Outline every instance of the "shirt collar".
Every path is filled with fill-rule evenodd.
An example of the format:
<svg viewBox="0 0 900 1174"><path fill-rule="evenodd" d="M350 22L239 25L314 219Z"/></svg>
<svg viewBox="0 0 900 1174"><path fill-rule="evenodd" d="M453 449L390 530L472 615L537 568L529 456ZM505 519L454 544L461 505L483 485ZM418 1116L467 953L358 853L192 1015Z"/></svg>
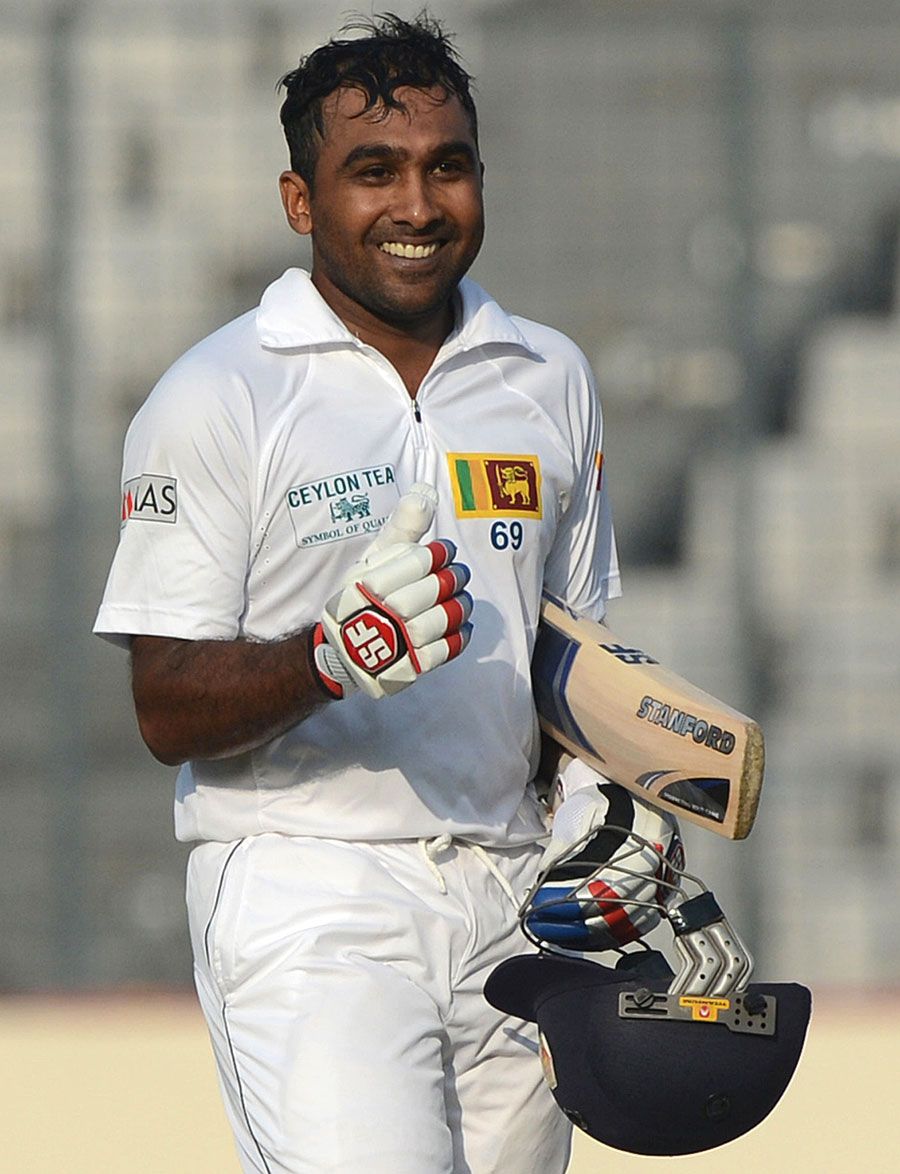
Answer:
<svg viewBox="0 0 900 1174"><path fill-rule="evenodd" d="M265 289L256 313L257 335L262 346L273 349L294 349L330 343L354 344L357 340L317 292L306 270L291 268Z"/></svg>
<svg viewBox="0 0 900 1174"><path fill-rule="evenodd" d="M463 351L490 344L498 344L522 348L532 353L536 353L514 321L484 289L468 278L463 278L459 286L462 309L457 326L444 345L449 349Z"/></svg>
<svg viewBox="0 0 900 1174"><path fill-rule="evenodd" d="M309 273L300 268L290 268L265 290L256 313L256 331L261 346L275 350L303 348L331 344L358 346L359 342L322 298L312 283ZM476 283L464 277L459 286L461 311L457 325L444 344L444 351L459 352L490 344L500 344L534 351L511 317Z"/></svg>

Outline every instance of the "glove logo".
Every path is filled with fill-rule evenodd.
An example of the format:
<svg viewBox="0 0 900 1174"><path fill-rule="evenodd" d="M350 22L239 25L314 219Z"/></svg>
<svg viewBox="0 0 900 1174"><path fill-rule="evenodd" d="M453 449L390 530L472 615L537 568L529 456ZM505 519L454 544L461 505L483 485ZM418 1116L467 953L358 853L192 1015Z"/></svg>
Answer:
<svg viewBox="0 0 900 1174"><path fill-rule="evenodd" d="M366 673L376 675L397 661L405 652L405 643L396 625L382 613L369 608L350 616L341 626L341 637L346 651L356 665Z"/></svg>

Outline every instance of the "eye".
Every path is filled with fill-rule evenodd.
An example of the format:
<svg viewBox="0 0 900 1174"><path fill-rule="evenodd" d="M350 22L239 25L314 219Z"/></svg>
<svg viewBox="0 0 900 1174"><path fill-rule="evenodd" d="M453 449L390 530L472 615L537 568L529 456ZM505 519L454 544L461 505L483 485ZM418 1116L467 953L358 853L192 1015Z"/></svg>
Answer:
<svg viewBox="0 0 900 1174"><path fill-rule="evenodd" d="M387 167L381 164L369 164L358 173L358 177L364 181L373 182L380 182L390 177L391 172Z"/></svg>
<svg viewBox="0 0 900 1174"><path fill-rule="evenodd" d="M435 166L434 171L440 175L451 176L459 174L467 170L459 159L446 159L441 161Z"/></svg>

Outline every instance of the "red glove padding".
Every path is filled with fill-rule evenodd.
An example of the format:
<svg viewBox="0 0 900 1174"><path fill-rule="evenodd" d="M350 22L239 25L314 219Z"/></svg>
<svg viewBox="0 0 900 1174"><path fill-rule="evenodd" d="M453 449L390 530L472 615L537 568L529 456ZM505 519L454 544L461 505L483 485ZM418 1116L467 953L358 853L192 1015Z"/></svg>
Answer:
<svg viewBox="0 0 900 1174"><path fill-rule="evenodd" d="M429 486L416 486L402 498L377 539L347 576L343 587L328 600L321 622L312 633L315 662L324 685L335 696L343 696L356 685L373 698L391 695L409 686L421 675L460 655L471 636L472 598L464 589L471 575L466 565L454 562L457 547L447 539L423 545L418 540L430 526L437 496Z"/></svg>

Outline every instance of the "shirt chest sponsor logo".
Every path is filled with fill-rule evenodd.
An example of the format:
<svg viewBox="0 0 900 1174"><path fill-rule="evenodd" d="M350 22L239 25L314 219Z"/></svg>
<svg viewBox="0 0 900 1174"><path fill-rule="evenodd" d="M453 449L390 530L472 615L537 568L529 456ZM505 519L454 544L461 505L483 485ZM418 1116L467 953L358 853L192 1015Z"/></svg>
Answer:
<svg viewBox="0 0 900 1174"><path fill-rule="evenodd" d="M447 457L457 516L461 518L527 518L540 519L542 515L541 478L540 462L537 454L449 453Z"/></svg>
<svg viewBox="0 0 900 1174"><path fill-rule="evenodd" d="M150 474L143 474L125 482L122 493L121 520L122 525L129 521L149 521L173 524L177 521L177 478Z"/></svg>
<svg viewBox="0 0 900 1174"><path fill-rule="evenodd" d="M377 465L338 473L322 479L309 481L292 487L286 492L286 502L298 548L305 548L341 540L359 534L374 533L379 531L399 499L393 465Z"/></svg>

